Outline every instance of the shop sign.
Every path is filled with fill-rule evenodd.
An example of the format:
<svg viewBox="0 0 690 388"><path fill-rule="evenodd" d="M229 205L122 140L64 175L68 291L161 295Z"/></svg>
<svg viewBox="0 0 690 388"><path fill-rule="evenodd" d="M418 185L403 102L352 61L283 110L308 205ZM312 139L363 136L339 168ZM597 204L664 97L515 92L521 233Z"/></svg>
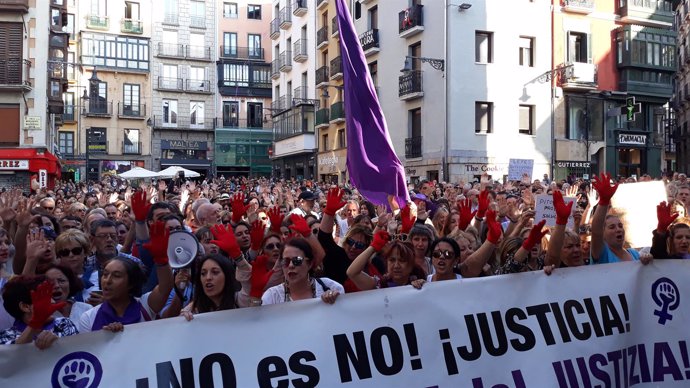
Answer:
<svg viewBox="0 0 690 388"><path fill-rule="evenodd" d="M646 145L646 141L647 135L637 134L624 134L622 133L618 135L618 140L619 144L642 145Z"/></svg>
<svg viewBox="0 0 690 388"><path fill-rule="evenodd" d="M582 161L557 161L555 165L559 168L579 168L590 169L591 164L590 162Z"/></svg>
<svg viewBox="0 0 690 388"><path fill-rule="evenodd" d="M0 170L29 170L29 160L18 160L4 159L0 159Z"/></svg>
<svg viewBox="0 0 690 388"><path fill-rule="evenodd" d="M39 187L42 188L47 188L48 174L46 169L39 169L38 174Z"/></svg>
<svg viewBox="0 0 690 388"><path fill-rule="evenodd" d="M202 141L186 140L161 140L161 148L164 149L192 150L207 150L207 142Z"/></svg>
<svg viewBox="0 0 690 388"><path fill-rule="evenodd" d="M324 166L334 166L338 164L339 160L340 159L336 156L327 156L319 158L319 165Z"/></svg>
<svg viewBox="0 0 690 388"><path fill-rule="evenodd" d="M507 174L508 170L508 165L478 164L465 164L465 168L466 168L465 172L474 174L477 173L481 174L485 172L490 173L494 173Z"/></svg>

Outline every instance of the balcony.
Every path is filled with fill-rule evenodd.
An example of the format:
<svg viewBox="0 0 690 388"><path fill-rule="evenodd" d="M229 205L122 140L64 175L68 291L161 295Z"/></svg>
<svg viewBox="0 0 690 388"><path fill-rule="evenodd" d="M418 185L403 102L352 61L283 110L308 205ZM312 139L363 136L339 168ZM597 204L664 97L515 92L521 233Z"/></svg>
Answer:
<svg viewBox="0 0 690 388"><path fill-rule="evenodd" d="M74 105L64 105L64 114L63 112L62 117L63 123L67 122L71 123L76 122L76 117L75 112L76 106Z"/></svg>
<svg viewBox="0 0 690 388"><path fill-rule="evenodd" d="M324 128L328 128L330 119L330 115L329 110L328 108L324 108L316 111L315 118L315 129Z"/></svg>
<svg viewBox="0 0 690 388"><path fill-rule="evenodd" d="M29 9L29 0L5 0L0 2L0 12L13 12L28 13Z"/></svg>
<svg viewBox="0 0 690 388"><path fill-rule="evenodd" d="M565 64L565 66L571 66L562 75L560 80L561 82L561 87L565 90L579 90L583 91L590 90L596 90L597 86L597 67L595 64L575 62Z"/></svg>
<svg viewBox="0 0 690 388"><path fill-rule="evenodd" d="M276 80L280 78L280 69L279 71L280 65L280 59L276 59L272 61L271 66L271 79Z"/></svg>
<svg viewBox="0 0 690 388"><path fill-rule="evenodd" d="M301 16L306 15L308 11L307 4L308 0L294 0L292 4L292 9L293 15L297 16Z"/></svg>
<svg viewBox="0 0 690 388"><path fill-rule="evenodd" d="M269 122L264 122L263 118L245 119L241 119L234 117L223 117L221 118L215 118L215 124L216 128L258 128L271 129L272 127Z"/></svg>
<svg viewBox="0 0 690 388"><path fill-rule="evenodd" d="M416 5L404 10L399 13L399 38L408 38L424 31L423 16L423 5Z"/></svg>
<svg viewBox="0 0 690 388"><path fill-rule="evenodd" d="M184 47L182 44L170 43L158 43L158 49L157 56L161 57L180 58L185 58Z"/></svg>
<svg viewBox="0 0 690 388"><path fill-rule="evenodd" d="M185 91L190 93L211 94L212 92L211 84L209 80L186 79L185 84Z"/></svg>
<svg viewBox="0 0 690 388"><path fill-rule="evenodd" d="M133 143L125 139L122 143L122 154L125 155L141 155L142 151L142 143L140 142L135 142Z"/></svg>
<svg viewBox="0 0 690 388"><path fill-rule="evenodd" d="M183 78L158 77L158 82L157 89L162 90L183 91Z"/></svg>
<svg viewBox="0 0 690 388"><path fill-rule="evenodd" d="M283 8L279 11L279 28L282 29L286 30L288 29L292 26L292 22L291 18L292 16L291 9L288 3L288 6Z"/></svg>
<svg viewBox="0 0 690 388"><path fill-rule="evenodd" d="M323 48L328 46L328 26L324 26L317 31L317 43L316 48L319 49Z"/></svg>
<svg viewBox="0 0 690 388"><path fill-rule="evenodd" d="M310 99L309 96L309 90L307 86L301 86L294 89L292 103L293 106L307 105L311 105L316 106L319 104L318 100Z"/></svg>
<svg viewBox="0 0 690 388"><path fill-rule="evenodd" d="M369 56L379 52L380 51L379 44L379 36L378 29L372 29L367 31L359 36L360 43L364 52L365 56Z"/></svg>
<svg viewBox="0 0 690 388"><path fill-rule="evenodd" d="M321 10L327 7L329 1L327 0L316 0L316 6L317 10Z"/></svg>
<svg viewBox="0 0 690 388"><path fill-rule="evenodd" d="M330 61L330 79L333 80L339 80L343 78L342 61L342 60L341 56L338 56Z"/></svg>
<svg viewBox="0 0 690 388"><path fill-rule="evenodd" d="M329 80L329 70L328 66L323 66L319 68L318 68L315 73L315 80L316 88L320 88L323 84L327 84Z"/></svg>
<svg viewBox="0 0 690 388"><path fill-rule="evenodd" d="M144 119L146 116L146 105L144 104L134 105L130 104L126 104L119 102L118 105L118 118L133 119Z"/></svg>
<svg viewBox="0 0 690 388"><path fill-rule="evenodd" d="M307 39L298 39L293 45L293 60L300 63L305 62L308 58L308 43Z"/></svg>
<svg viewBox="0 0 690 388"><path fill-rule="evenodd" d="M171 25L175 25L175 26L179 25L178 14L176 13L166 13L164 16L163 24Z"/></svg>
<svg viewBox="0 0 690 388"><path fill-rule="evenodd" d="M86 21L86 27L91 29L104 30L109 30L109 17L100 15L89 14L85 17Z"/></svg>
<svg viewBox="0 0 690 388"><path fill-rule="evenodd" d="M182 118L174 113L170 116L155 115L153 119L153 128L158 129L171 129L184 131L191 130L202 131L206 132L213 131L215 119L209 118L205 119L203 118L192 121L188 118Z"/></svg>
<svg viewBox="0 0 690 388"><path fill-rule="evenodd" d="M280 36L280 31L279 22L280 24L279 18L276 18L271 21L270 26L270 38L273 40L278 39Z"/></svg>
<svg viewBox="0 0 690 388"><path fill-rule="evenodd" d="M126 33L139 34L143 34L143 22L139 20L127 19L121 19L121 32Z"/></svg>
<svg viewBox="0 0 690 388"><path fill-rule="evenodd" d="M591 14L594 10L594 0L564 0L564 7L565 11L575 13L586 14Z"/></svg>
<svg viewBox="0 0 690 388"><path fill-rule="evenodd" d="M29 60L21 59L0 59L0 90L11 91L29 91L33 88L29 79L31 63Z"/></svg>
<svg viewBox="0 0 690 388"><path fill-rule="evenodd" d="M82 114L89 117L101 117L108 118L112 116L112 101L109 102L104 100L98 100L94 101L89 101L83 108Z"/></svg>
<svg viewBox="0 0 690 388"><path fill-rule="evenodd" d="M417 137L411 137L405 139L405 157L409 159L410 158L422 158L422 136Z"/></svg>
<svg viewBox="0 0 690 388"><path fill-rule="evenodd" d="M265 59L264 50L263 48L248 47L226 46L220 46L220 57L223 58L241 59L252 60L258 60L262 61Z"/></svg>
<svg viewBox="0 0 690 388"><path fill-rule="evenodd" d="M280 65L279 70L282 72L290 72L292 69L292 55L290 51L285 51L279 54Z"/></svg>
<svg viewBox="0 0 690 388"><path fill-rule="evenodd" d="M418 70L412 70L403 75L399 77L399 98L402 100L409 100L419 98L424 95L423 91L422 82L422 72Z"/></svg>
<svg viewBox="0 0 690 388"><path fill-rule="evenodd" d="M211 46L186 46L186 58L188 59L206 61L211 61Z"/></svg>
<svg viewBox="0 0 690 388"><path fill-rule="evenodd" d="M640 69L623 69L619 74L619 91L637 95L642 95L656 97L660 97L664 99L670 99L673 93L673 85L672 74L668 74Z"/></svg>
<svg viewBox="0 0 690 388"><path fill-rule="evenodd" d="M206 18L202 16L190 16L190 27L195 28L205 29L206 27Z"/></svg>
<svg viewBox="0 0 690 388"><path fill-rule="evenodd" d="M664 9L666 2L661 1L639 0L620 0L621 4L619 7L620 20L625 23L635 24L660 28L669 28L673 26L674 20L674 11L670 8Z"/></svg>
<svg viewBox="0 0 690 388"><path fill-rule="evenodd" d="M329 124L336 124L340 123L345 122L345 115L344 104L341 100L341 102L337 102L331 105L330 109Z"/></svg>
<svg viewBox="0 0 690 388"><path fill-rule="evenodd" d="M339 27L337 19L337 15L336 17L333 17L331 21L331 37L336 38L339 36Z"/></svg>

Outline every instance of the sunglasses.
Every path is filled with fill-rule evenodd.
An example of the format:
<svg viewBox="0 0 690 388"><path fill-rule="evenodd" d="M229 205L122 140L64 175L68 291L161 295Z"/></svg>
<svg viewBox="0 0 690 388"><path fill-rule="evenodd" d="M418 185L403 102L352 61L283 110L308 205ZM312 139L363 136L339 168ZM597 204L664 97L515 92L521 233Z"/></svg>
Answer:
<svg viewBox="0 0 690 388"><path fill-rule="evenodd" d="M81 247L74 247L76 248L69 249L65 249L57 251L58 258L59 257L65 257L69 256L70 253L75 256L79 255L83 253L83 248Z"/></svg>
<svg viewBox="0 0 690 388"><path fill-rule="evenodd" d="M361 242L356 241L351 238L347 238L346 241L346 243L350 246L354 247L355 249L362 250L366 249L368 246L368 244Z"/></svg>
<svg viewBox="0 0 690 388"><path fill-rule="evenodd" d="M293 264L293 266L298 267L302 265L305 259L303 257L299 256L294 256L296 257L285 257L281 260L283 260L283 265L284 267L288 267L291 262Z"/></svg>
<svg viewBox="0 0 690 388"><path fill-rule="evenodd" d="M449 260L454 258L454 253L450 251L442 251L438 250L440 251L435 251L432 253L432 257L436 259L444 259Z"/></svg>
<svg viewBox="0 0 690 388"><path fill-rule="evenodd" d="M407 241L410 235L402 233L400 234L392 235L391 238L391 240L397 240L403 242Z"/></svg>
<svg viewBox="0 0 690 388"><path fill-rule="evenodd" d="M270 243L265 246L264 250L279 250L282 248L282 244L278 243Z"/></svg>

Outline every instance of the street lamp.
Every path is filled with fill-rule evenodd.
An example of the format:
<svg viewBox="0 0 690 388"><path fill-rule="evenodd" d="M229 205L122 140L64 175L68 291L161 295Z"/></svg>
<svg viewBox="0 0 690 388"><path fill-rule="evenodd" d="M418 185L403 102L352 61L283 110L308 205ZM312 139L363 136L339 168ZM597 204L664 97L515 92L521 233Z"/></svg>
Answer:
<svg viewBox="0 0 690 388"><path fill-rule="evenodd" d="M86 105L87 103L94 104L98 104L98 88L101 81L98 77L96 69L94 68L91 76L89 79L89 90L88 94L85 86L84 92L81 98L82 102L82 115L86 115L88 109ZM86 174L86 181L89 182L90 168L90 152L89 154L90 133L89 128L87 128L85 142L86 147L85 152L85 162L86 166L85 170ZM81 123L81 120L78 122Z"/></svg>
<svg viewBox="0 0 690 388"><path fill-rule="evenodd" d="M437 70L443 71L445 70L444 66L446 62L442 59L438 59L425 57L416 57L407 55L405 58L404 66L401 70L401 72L406 73L413 70L411 60L414 59L419 59L423 63L429 63L433 68Z"/></svg>

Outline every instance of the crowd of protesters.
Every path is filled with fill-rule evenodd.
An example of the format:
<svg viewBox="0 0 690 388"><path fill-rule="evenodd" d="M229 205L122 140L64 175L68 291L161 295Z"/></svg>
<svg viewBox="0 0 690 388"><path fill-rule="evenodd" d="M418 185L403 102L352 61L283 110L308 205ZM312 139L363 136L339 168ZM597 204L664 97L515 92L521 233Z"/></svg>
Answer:
<svg viewBox="0 0 690 388"><path fill-rule="evenodd" d="M657 206L658 225L635 225L653 232L652 246L637 250L629 246L623 221L610 206L619 184L629 183L630 179L613 180L605 173L589 181L574 179L559 181L525 179L500 183L483 176L480 182L453 184L423 180L410 190L411 203L399 204L391 195L387 204L372 205L353 188L308 181L222 177L200 181L177 179L136 185L110 178L94 184L59 182L55 189L28 193L18 187L0 192L0 284L3 299L0 308L0 344L34 343L40 349L48 347L60 337L97 330L122 331L127 324L182 316L191 321L196 314L316 298L333 305L340 294L400 286L424 287L424 283L534 271L550 274L558 268L632 261L648 263L653 259L688 259L690 244L690 220L686 218L690 195L690 184L683 173L664 179L668 199ZM198 254L187 263L171 262L168 248L171 233L188 233L198 244ZM546 228L544 220L535 219L535 196L541 194L552 195L556 216L555 226ZM563 197L577 197L567 205ZM571 216L575 227L566 227Z"/></svg>

